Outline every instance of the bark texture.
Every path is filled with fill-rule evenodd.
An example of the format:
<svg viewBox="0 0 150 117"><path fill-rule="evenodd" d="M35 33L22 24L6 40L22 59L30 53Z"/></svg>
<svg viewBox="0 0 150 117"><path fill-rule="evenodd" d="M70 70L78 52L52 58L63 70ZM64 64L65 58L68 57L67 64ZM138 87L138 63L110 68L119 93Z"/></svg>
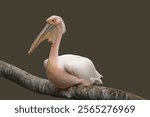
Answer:
<svg viewBox="0 0 150 117"><path fill-rule="evenodd" d="M51 82L49 80L37 77L31 74L27 73L27 72L16 67L0 60L0 76L17 83L18 84L34 92L49 95L59 97L69 98L74 99L87 99L106 100L127 100L131 99L135 100L135 99L139 100L140 99L145 99L141 97L131 93L117 89L105 87L103 86L93 86L95 85L89 86L75 86L73 87L69 90L61 90L57 88L55 88Z"/></svg>

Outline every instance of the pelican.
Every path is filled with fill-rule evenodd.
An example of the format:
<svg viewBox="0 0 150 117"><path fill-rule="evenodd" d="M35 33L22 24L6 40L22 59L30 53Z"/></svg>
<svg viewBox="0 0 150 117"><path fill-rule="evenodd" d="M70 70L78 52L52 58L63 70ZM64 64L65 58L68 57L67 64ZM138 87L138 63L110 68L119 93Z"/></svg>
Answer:
<svg viewBox="0 0 150 117"><path fill-rule="evenodd" d="M102 84L101 77L102 79L102 76L96 69L92 61L89 59L88 58L77 55L68 54L59 56L59 47L61 40L62 36L65 32L66 30L65 25L63 19L59 16L57 16L53 15L46 20L47 24L46 25L34 41L31 46L28 52L29 55L34 51L39 44L45 40L46 40L49 42L51 42L51 47L49 57L44 62L44 67L46 70L46 74L48 79L52 82L54 86L58 88L63 89L69 88L75 85L81 85L88 86L94 84Z"/></svg>

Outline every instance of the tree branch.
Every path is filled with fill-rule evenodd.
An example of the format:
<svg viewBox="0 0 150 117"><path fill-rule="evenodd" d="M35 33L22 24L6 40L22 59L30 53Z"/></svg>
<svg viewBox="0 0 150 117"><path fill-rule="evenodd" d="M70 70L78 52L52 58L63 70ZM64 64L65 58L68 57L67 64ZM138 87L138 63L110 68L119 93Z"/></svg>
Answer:
<svg viewBox="0 0 150 117"><path fill-rule="evenodd" d="M52 83L49 80L37 77L30 74L14 66L0 60L0 76L17 83L18 84L34 92L49 95L59 97L69 98L74 99L100 99L104 100L109 99L113 100L116 99L124 99L122 100L129 99L145 99L141 97L128 92L112 88L108 88L103 86L93 86L95 85L89 86L75 86L73 87L69 90L62 90L54 87Z"/></svg>

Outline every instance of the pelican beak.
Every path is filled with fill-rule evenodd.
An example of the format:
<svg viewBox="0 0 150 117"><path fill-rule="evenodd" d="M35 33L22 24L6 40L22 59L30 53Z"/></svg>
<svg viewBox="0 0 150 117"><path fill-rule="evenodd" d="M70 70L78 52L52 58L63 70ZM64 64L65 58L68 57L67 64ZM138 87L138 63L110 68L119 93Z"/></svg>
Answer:
<svg viewBox="0 0 150 117"><path fill-rule="evenodd" d="M32 53L40 43L49 38L45 35L55 26L51 24L46 24L46 26L45 26L37 37L32 44L28 52L29 55L32 54Z"/></svg>

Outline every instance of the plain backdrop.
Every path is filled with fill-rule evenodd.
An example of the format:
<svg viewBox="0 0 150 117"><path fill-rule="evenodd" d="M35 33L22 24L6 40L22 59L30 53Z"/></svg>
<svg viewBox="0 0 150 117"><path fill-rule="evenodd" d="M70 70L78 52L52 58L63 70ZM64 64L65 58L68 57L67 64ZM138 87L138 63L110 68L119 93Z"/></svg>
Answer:
<svg viewBox="0 0 150 117"><path fill-rule="evenodd" d="M60 48L60 54L73 54L85 56L91 59L100 73L104 76L103 78L104 86L116 88L134 93L150 100L150 70L150 37L149 32L150 22L149 13L150 9L149 4L143 1L142 2L134 1L114 1L86 0L40 0L25 1L15 0L1 0L0 3L0 59L16 66L34 75L41 77L46 78L45 71L43 67L43 61L48 57L50 49L50 44L46 42L42 43L34 52L31 56L28 56L27 51L36 37L45 25L46 24L45 20L52 15L58 15L62 17L66 25L67 30L62 40ZM4 78L0 77L0 99L60 99L57 98L32 92Z"/></svg>

